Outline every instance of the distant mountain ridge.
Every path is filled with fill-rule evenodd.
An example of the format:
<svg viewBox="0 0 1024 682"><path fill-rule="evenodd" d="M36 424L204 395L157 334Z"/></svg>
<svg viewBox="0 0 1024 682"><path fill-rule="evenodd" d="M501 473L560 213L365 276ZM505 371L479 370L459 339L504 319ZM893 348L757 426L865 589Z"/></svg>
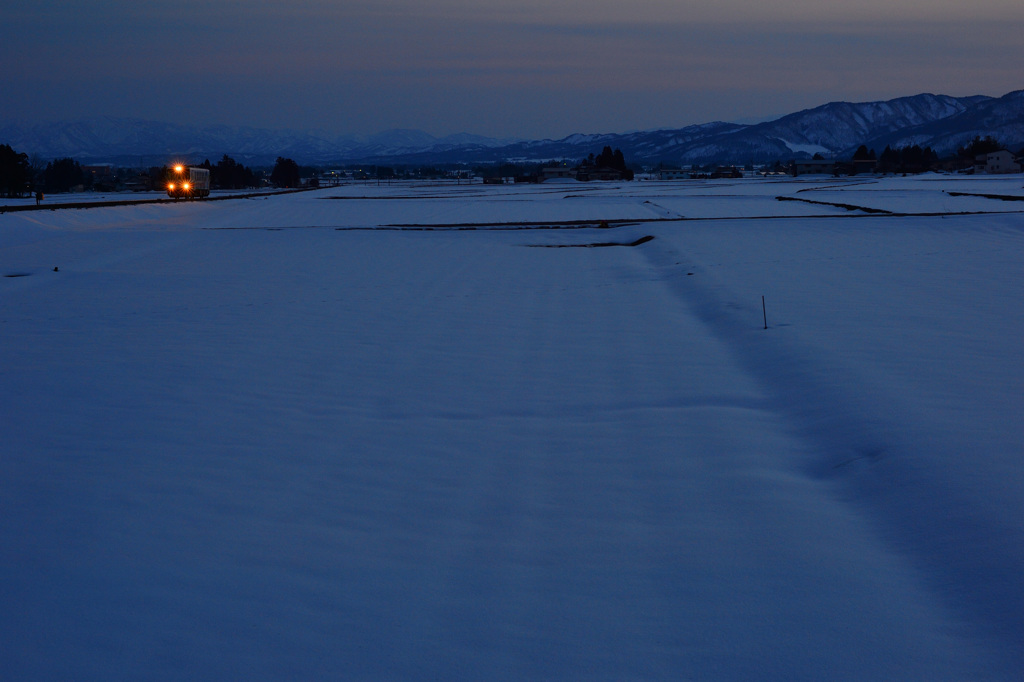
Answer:
<svg viewBox="0 0 1024 682"><path fill-rule="evenodd" d="M439 138L418 130L392 130L369 136L328 136L302 132L220 125L204 127L109 117L40 124L0 124L0 142L45 159L72 157L81 162L113 162L127 167L161 164L172 158L218 161L225 154L249 165L271 165L278 156L292 158L302 164L354 163L405 164L531 162L555 159L579 159L608 146L621 149L629 162L684 164L767 162L811 157L816 152L828 157L847 158L861 143L880 152L886 145L899 146L914 144L933 147L940 155L950 154L976 136L991 135L1015 152L1024 146L1024 89L996 98L985 96L956 97L928 94L867 103L833 102L757 124L714 122L678 128L617 134L576 134L557 140L515 140L460 134Z"/></svg>
<svg viewBox="0 0 1024 682"><path fill-rule="evenodd" d="M516 140L488 138L464 133L438 138L419 130L395 129L368 136L341 136L334 138L305 132L222 125L194 126L116 117L98 117L65 122L30 124L14 123L0 124L0 144L8 144L17 150L48 159L71 157L81 162L114 162L124 166L162 164L173 157L197 162L208 158L214 163L226 153L237 161L249 164L272 164L280 156L294 159L303 164L324 163L370 157L394 157L434 150L441 151L463 148L488 148L506 145Z"/></svg>

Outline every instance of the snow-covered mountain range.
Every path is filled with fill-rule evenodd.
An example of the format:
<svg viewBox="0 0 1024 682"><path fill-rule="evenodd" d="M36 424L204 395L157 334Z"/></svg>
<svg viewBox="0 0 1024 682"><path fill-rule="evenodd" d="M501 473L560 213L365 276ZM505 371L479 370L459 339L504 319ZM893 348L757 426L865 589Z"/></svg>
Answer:
<svg viewBox="0 0 1024 682"><path fill-rule="evenodd" d="M958 97L924 94L878 102L856 103L834 102L753 125L719 122L669 129L618 134L576 134L557 140L512 140L460 134L439 138L418 130L392 130L370 136L332 136L314 133L220 125L206 127L108 117L65 122L29 124L15 123L0 124L0 142L44 159L71 157L83 162L109 161L128 167L165 163L168 157L215 161L225 154L250 165L271 164L280 155L305 164L326 164L358 161L397 164L457 163L489 163L583 158L607 145L622 149L627 159L635 163L741 163L806 158L818 152L828 157L848 157L861 143L880 151L887 145L920 144L946 155L976 136L991 135L1014 151L1024 146L1024 89L996 98L985 96Z"/></svg>
<svg viewBox="0 0 1024 682"><path fill-rule="evenodd" d="M816 153L829 157L849 158L861 143L880 152L886 145L899 146L914 144L933 147L940 155L949 154L976 136L992 136L1014 151L1024 147L1024 93L1023 89L998 98L979 96L959 98L941 95L924 94L880 102L856 103L834 102L758 124L712 123L671 130L640 132L621 135L576 135L557 141L527 142L494 150L512 157L535 158L581 157L605 145L621 148L626 158L634 162L705 163L759 163L809 157Z"/></svg>

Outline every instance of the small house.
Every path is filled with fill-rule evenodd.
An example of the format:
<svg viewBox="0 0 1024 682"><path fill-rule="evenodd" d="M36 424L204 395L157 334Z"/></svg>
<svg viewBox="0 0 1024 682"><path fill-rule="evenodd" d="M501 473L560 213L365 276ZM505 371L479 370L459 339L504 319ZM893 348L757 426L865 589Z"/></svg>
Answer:
<svg viewBox="0 0 1024 682"><path fill-rule="evenodd" d="M546 167L542 169L541 176L542 180L559 179L571 179L575 177L575 169L562 166L558 166L554 167Z"/></svg>
<svg viewBox="0 0 1024 682"><path fill-rule="evenodd" d="M689 178L691 172L680 169L675 169L663 168L658 171L660 181L661 180L677 180Z"/></svg>
<svg viewBox="0 0 1024 682"><path fill-rule="evenodd" d="M795 176L813 174L823 174L832 175L835 170L835 161L824 159L802 159L794 162L792 168L792 174Z"/></svg>
<svg viewBox="0 0 1024 682"><path fill-rule="evenodd" d="M1005 150L983 154L976 157L975 162L975 173L996 174L1017 173L1021 172L1021 164L1016 161L1012 153Z"/></svg>

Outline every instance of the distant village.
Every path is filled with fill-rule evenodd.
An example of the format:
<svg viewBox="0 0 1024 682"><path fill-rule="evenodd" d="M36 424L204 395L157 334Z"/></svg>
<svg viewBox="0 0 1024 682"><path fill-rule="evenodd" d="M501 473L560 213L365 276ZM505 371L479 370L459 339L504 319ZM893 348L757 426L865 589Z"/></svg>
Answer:
<svg viewBox="0 0 1024 682"><path fill-rule="evenodd" d="M490 165L443 164L399 167L375 164L354 164L333 168L301 166L291 159L279 158L273 168L248 168L226 155L214 165L208 159L192 166L209 170L210 189L219 190L273 188L312 188L358 182L390 182L400 180L440 180L494 184L535 183L557 181L597 182L643 180L671 181L774 176L841 176L924 173L998 174L1021 173L1024 166L1024 149L1012 153L992 137L976 138L949 157L941 158L931 149L914 146L893 149L887 146L880 154L862 145L849 159L826 158L819 153L810 158L777 161L769 164L674 166L663 162L654 166L635 166L629 163L621 150L608 147L581 160L554 160L546 162L508 162ZM141 192L167 189L174 160L161 167L139 168L119 168L110 163L82 164L71 158L42 161L0 143L0 197L36 196L38 201L47 193L82 192Z"/></svg>

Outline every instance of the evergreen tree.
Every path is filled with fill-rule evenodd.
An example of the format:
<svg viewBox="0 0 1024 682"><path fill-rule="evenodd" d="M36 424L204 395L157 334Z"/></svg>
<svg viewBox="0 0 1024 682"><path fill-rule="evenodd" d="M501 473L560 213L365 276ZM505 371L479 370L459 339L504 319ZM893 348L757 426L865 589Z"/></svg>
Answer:
<svg viewBox="0 0 1024 682"><path fill-rule="evenodd" d="M858 161L875 160L875 155L874 150L869 151L866 145L861 144L853 155L853 160Z"/></svg>
<svg viewBox="0 0 1024 682"><path fill-rule="evenodd" d="M622 151L619 149L615 149L612 160L612 167L613 167L621 171L626 171L626 165Z"/></svg>
<svg viewBox="0 0 1024 682"><path fill-rule="evenodd" d="M0 145L0 197L19 197L30 191L30 186L32 175L28 154L15 152L8 144Z"/></svg>
<svg viewBox="0 0 1024 682"><path fill-rule="evenodd" d="M899 156L888 144L879 157L877 167L879 171L884 173L889 172L895 172L895 169L899 162Z"/></svg>
<svg viewBox="0 0 1024 682"><path fill-rule="evenodd" d="M43 173L44 185L47 192L68 192L78 186L85 184L86 177L79 163L71 158L62 158L47 164Z"/></svg>
<svg viewBox="0 0 1024 682"><path fill-rule="evenodd" d="M217 164L211 168L211 186L223 189L242 189L256 186L256 178L252 170L237 162L226 154Z"/></svg>
<svg viewBox="0 0 1024 682"><path fill-rule="evenodd" d="M600 154L596 157L590 156L594 165L598 168L608 168L617 170L621 172L624 179L629 180L633 180L633 172L628 168L621 150L617 149L613 150L610 146L605 146Z"/></svg>
<svg viewBox="0 0 1024 682"><path fill-rule="evenodd" d="M277 187L282 188L295 188L300 186L300 173L299 168L294 160L278 157L270 177L271 183Z"/></svg>

